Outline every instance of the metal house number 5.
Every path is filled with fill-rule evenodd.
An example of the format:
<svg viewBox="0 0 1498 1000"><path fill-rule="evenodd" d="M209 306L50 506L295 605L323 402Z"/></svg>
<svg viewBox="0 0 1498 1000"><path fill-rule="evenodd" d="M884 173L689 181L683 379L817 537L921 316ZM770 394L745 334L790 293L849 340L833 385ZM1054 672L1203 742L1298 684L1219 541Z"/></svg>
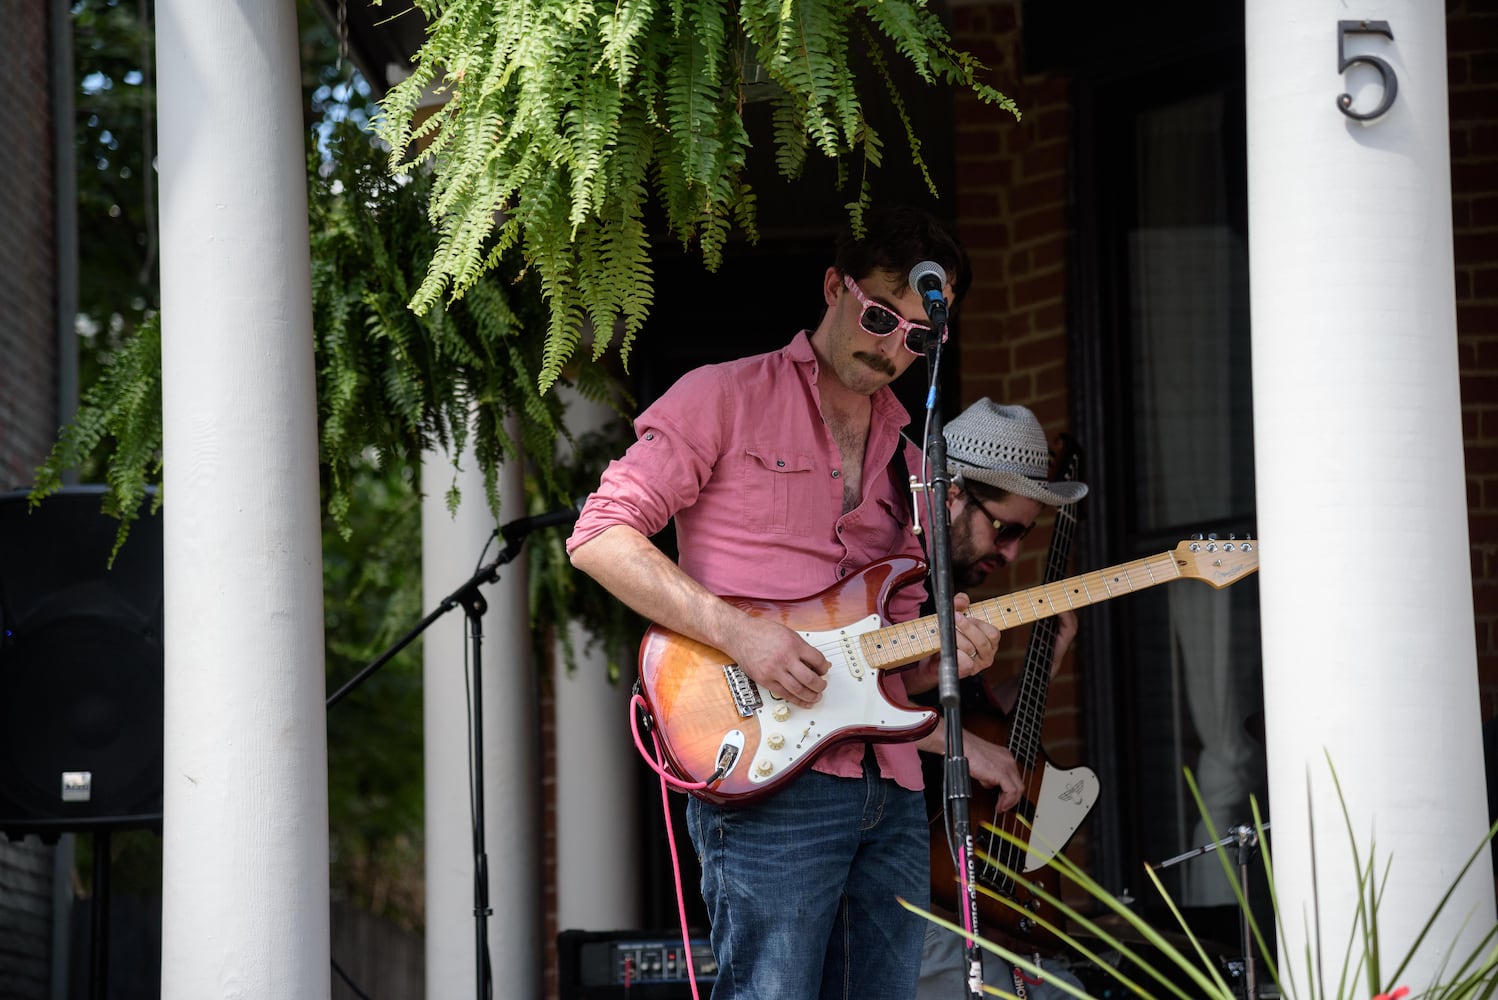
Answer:
<svg viewBox="0 0 1498 1000"><path fill-rule="evenodd" d="M1380 75L1382 86L1382 98L1376 107L1369 112L1361 113L1352 110L1352 96L1345 92L1336 98L1338 108L1351 119L1361 122L1367 122L1378 118L1388 111L1396 98L1398 87L1397 75L1387 61L1376 55L1345 55L1345 41L1349 34L1380 34L1393 41L1392 31L1387 21L1345 20L1338 22L1338 73L1345 73L1354 64L1363 63L1372 67Z"/></svg>

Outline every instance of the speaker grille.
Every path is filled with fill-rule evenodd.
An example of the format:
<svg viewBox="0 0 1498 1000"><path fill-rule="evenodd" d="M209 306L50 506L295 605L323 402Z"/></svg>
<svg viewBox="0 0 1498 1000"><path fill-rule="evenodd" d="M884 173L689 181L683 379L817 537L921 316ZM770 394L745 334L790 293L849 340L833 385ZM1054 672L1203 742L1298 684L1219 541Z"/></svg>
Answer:
<svg viewBox="0 0 1498 1000"><path fill-rule="evenodd" d="M0 830L9 834L155 825L161 820L163 749L163 653L161 645L161 534L159 518L146 515L136 522L112 569L107 566L118 523L100 512L101 487L75 487L53 496L29 514L24 493L0 496L0 763Z"/></svg>

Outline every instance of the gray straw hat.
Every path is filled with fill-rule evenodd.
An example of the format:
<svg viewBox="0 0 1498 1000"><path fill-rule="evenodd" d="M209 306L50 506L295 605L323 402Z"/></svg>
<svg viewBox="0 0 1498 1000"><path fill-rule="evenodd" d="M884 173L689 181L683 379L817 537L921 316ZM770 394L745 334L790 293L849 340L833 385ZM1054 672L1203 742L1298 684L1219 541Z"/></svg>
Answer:
<svg viewBox="0 0 1498 1000"><path fill-rule="evenodd" d="M1061 506L1080 500L1087 492L1087 485L1076 481L1049 482L1050 454L1045 435L1038 420L1030 410L1020 405L1000 405L985 397L971 405L945 426L945 436L949 472L964 479L989 485L1052 506Z"/></svg>

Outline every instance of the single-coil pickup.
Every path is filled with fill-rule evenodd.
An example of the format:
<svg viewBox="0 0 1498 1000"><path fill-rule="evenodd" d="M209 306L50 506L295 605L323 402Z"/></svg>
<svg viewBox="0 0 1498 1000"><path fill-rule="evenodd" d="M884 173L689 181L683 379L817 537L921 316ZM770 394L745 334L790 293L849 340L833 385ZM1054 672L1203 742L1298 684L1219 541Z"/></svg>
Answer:
<svg viewBox="0 0 1498 1000"><path fill-rule="evenodd" d="M756 684L734 663L728 663L723 666L723 671L739 714L743 719L752 716L764 706Z"/></svg>
<svg viewBox="0 0 1498 1000"><path fill-rule="evenodd" d="M846 662L849 674L854 680L862 680L864 675L864 661L858 649L858 635L850 634L845 630L839 633L839 643L844 661Z"/></svg>

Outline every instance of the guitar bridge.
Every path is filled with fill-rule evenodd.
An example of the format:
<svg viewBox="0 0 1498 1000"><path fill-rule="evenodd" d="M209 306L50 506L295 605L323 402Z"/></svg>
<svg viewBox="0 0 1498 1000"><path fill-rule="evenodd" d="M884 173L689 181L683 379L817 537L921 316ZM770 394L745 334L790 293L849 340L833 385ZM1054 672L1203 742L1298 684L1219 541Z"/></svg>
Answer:
<svg viewBox="0 0 1498 1000"><path fill-rule="evenodd" d="M723 671L738 712L741 718L747 718L752 716L763 707L763 702L756 685L735 663L731 663L723 665Z"/></svg>

